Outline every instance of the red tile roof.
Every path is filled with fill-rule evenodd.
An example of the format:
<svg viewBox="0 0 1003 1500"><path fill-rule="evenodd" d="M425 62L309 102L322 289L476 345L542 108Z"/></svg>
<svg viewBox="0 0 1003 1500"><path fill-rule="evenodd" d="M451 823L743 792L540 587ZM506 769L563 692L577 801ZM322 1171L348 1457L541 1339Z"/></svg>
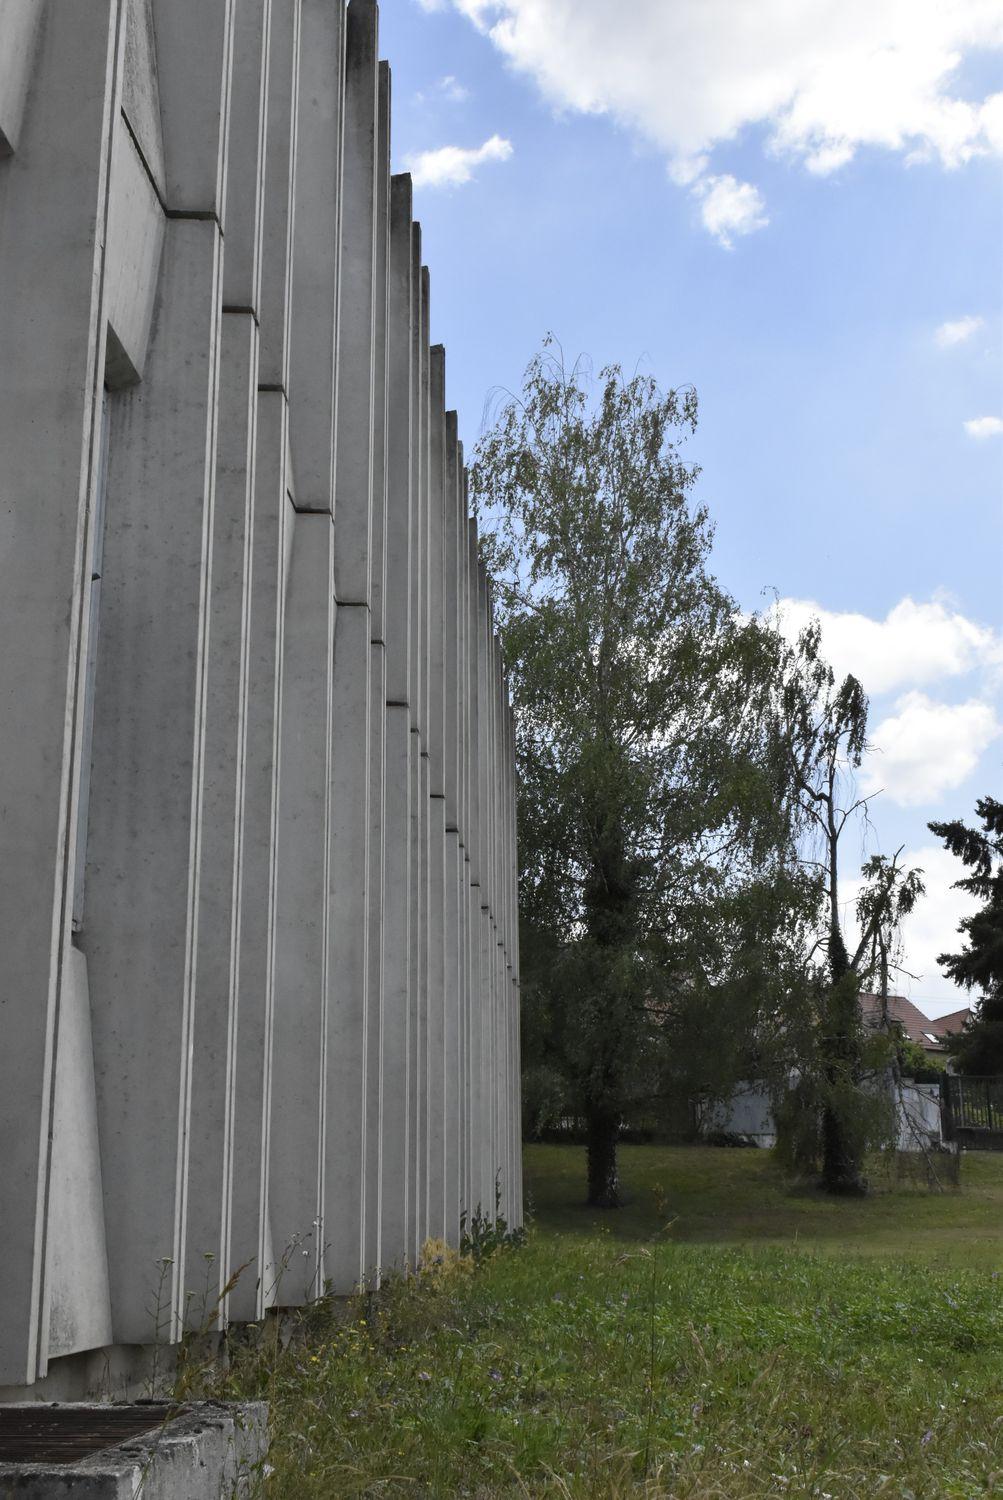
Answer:
<svg viewBox="0 0 1003 1500"><path fill-rule="evenodd" d="M910 1001L903 996L889 995L887 1002L889 1017L900 1024L909 1039L923 1046L931 1046L929 1037L933 1032L934 1023L927 1017ZM863 991L860 997L861 1012L866 1025L877 1028L881 1017L881 996Z"/></svg>
<svg viewBox="0 0 1003 1500"><path fill-rule="evenodd" d="M934 1019L930 1024L932 1030L939 1036L957 1034L962 1030L971 1013L970 1007L964 1007L954 1012Z"/></svg>
<svg viewBox="0 0 1003 1500"><path fill-rule="evenodd" d="M889 1017L901 1025L907 1037L929 1051L943 1051L942 1037L959 1033L970 1013L967 1007L935 1019L930 1019L905 997L894 995L887 999ZM881 997L875 994L863 992L859 996L862 1015L865 1023L873 1028L878 1026L881 1013Z"/></svg>

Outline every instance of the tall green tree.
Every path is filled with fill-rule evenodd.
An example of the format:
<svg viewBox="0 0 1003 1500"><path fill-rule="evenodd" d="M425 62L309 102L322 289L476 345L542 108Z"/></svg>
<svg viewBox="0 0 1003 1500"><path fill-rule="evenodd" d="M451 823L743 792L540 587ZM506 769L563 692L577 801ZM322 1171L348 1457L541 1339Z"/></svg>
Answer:
<svg viewBox="0 0 1003 1500"><path fill-rule="evenodd" d="M948 1047L962 1072L972 1075L994 1075L1003 1073L1003 804L988 796L977 800L976 811L983 828L969 828L961 820L928 823L928 827L971 872L956 882L954 887L966 891L981 902L979 909L960 923L959 931L965 940L959 952L940 955L938 961L954 982L977 995L974 1014L958 1037L948 1038Z"/></svg>
<svg viewBox="0 0 1003 1500"><path fill-rule="evenodd" d="M528 366L521 398L507 400L476 452L470 476L492 574L518 725L521 904L526 1005L548 1010L550 1044L568 1081L573 1107L587 1122L588 1202L613 1207L620 1201L616 1144L621 1118L646 1074L674 996L721 980L706 913L753 875L764 883L789 853L783 762L769 736L780 640L757 620L743 617L709 571L712 530L706 510L689 501L696 470L680 453L696 424L697 402L691 389L664 392L648 377L625 378L617 365L600 372L593 400L581 366L567 372L551 344Z"/></svg>

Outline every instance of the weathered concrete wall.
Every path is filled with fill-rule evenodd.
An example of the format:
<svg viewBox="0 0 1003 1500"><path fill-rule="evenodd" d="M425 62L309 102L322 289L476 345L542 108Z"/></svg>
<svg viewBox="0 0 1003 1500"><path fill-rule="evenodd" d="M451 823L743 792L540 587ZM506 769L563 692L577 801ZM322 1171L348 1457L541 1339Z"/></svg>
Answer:
<svg viewBox="0 0 1003 1500"><path fill-rule="evenodd" d="M390 177L390 74L379 59L375 0L10 0L0 47L0 634L0 1386L61 1390L89 1350L176 1341L186 1326L257 1318L269 1307L375 1282L382 1268L413 1264L426 1236L458 1240L462 1215L480 1210L521 1221L513 734L486 579L477 559L455 413L446 411L446 353L430 343L430 285L407 177Z"/></svg>

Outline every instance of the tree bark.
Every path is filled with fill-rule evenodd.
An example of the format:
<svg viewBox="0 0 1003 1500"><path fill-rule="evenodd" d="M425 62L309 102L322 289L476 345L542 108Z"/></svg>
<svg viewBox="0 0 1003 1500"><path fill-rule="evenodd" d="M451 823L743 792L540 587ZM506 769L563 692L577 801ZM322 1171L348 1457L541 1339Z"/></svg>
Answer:
<svg viewBox="0 0 1003 1500"><path fill-rule="evenodd" d="M826 1106L823 1112L822 1125L822 1148L823 1158L821 1184L825 1191L840 1196L866 1196L867 1186L861 1174L861 1163L844 1121L836 1110Z"/></svg>
<svg viewBox="0 0 1003 1500"><path fill-rule="evenodd" d="M832 986L829 1001L830 1013L827 1019L829 1066L827 1070L827 1080L837 1099L843 1093L842 1108L831 1102L822 1111L822 1167L821 1186L829 1193L846 1196L865 1196L868 1188L862 1174L861 1151L857 1135L846 1115L848 1086L859 1083L860 1062L859 1049L859 1002L856 983L849 984L851 965L838 923L838 907L834 906L830 936L830 975Z"/></svg>
<svg viewBox="0 0 1003 1500"><path fill-rule="evenodd" d="M621 1204L617 1162L617 1145L620 1121L608 1111L594 1108L587 1116L587 1146L588 1206L606 1209L618 1208Z"/></svg>

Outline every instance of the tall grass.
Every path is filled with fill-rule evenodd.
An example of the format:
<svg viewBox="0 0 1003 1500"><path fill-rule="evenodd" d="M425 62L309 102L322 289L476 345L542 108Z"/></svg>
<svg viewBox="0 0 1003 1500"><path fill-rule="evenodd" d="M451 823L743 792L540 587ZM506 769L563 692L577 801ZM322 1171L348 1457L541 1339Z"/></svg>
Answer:
<svg viewBox="0 0 1003 1500"><path fill-rule="evenodd" d="M285 1346L276 1329L233 1349L228 1371L198 1377L213 1395L267 1397L272 1403L273 1440L266 1494L273 1497L394 1496L736 1497L804 1496L971 1497L1003 1492L1003 1290L995 1271L949 1256L956 1239L947 1233L940 1259L908 1255L916 1194L896 1197L901 1255L866 1253L866 1230L857 1245L812 1244L813 1200L794 1194L786 1209L809 1229L786 1246L714 1235L684 1241L686 1212L662 1236L629 1244L610 1226L573 1233L537 1224L523 1249L501 1251L472 1268L391 1284L377 1298L310 1308ZM755 1175L762 1164L732 1165L752 1154L720 1152L688 1168ZM671 1215L673 1157L644 1147L657 1161ZM533 1170L538 1201L546 1189L546 1171ZM733 1201L736 1224L748 1205Z"/></svg>

